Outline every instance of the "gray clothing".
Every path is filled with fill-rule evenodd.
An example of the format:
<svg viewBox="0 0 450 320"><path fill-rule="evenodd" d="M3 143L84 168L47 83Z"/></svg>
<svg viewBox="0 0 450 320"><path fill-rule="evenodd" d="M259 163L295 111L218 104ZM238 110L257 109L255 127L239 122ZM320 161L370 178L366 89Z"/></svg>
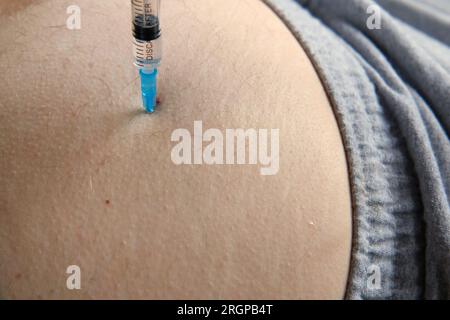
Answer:
<svg viewBox="0 0 450 320"><path fill-rule="evenodd" d="M450 0L264 0L285 22L310 56L328 93L341 130L349 164L353 206L353 238L352 259L347 291L347 299L450 299L450 144L448 136L450 126ZM381 29L369 29L366 23L376 9L381 13ZM373 282L373 272L379 271L381 283Z"/></svg>

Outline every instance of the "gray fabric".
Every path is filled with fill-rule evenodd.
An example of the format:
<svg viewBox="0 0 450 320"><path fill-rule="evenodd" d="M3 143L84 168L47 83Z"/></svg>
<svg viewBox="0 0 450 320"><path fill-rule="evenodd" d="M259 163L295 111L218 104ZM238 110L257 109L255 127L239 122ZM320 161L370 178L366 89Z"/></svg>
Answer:
<svg viewBox="0 0 450 320"><path fill-rule="evenodd" d="M298 0L265 0L282 18L309 54L329 94L343 137L350 169L353 203L353 243L351 268L348 282L347 299L450 299L450 143L448 137L450 126L450 18L450 1L446 0ZM368 7L375 4L381 6L382 28L374 31L367 28ZM373 265L381 270L381 287L368 286Z"/></svg>

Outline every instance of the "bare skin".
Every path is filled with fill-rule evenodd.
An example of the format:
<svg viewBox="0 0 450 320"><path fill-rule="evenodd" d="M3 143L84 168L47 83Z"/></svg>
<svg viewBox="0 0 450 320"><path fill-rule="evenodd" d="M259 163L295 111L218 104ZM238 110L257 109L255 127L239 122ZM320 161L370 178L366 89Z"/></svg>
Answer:
<svg viewBox="0 0 450 320"><path fill-rule="evenodd" d="M164 60L160 72L161 106L154 115L146 115L141 110L136 69L132 66L129 1L116 0L100 1L77 0L82 12L82 30L70 31L65 26L69 1L18 1L0 0L0 108L0 297L5 298L87 298L292 299L341 299L344 294L349 266L351 239L351 204L346 160L340 135L329 101L309 59L290 32L271 10L258 0L231 0L163 1ZM194 120L202 120L205 128L280 128L280 170L276 176L261 176L257 166L175 166L171 160L171 133L178 128L192 129ZM71 291L66 288L66 267L77 264L82 270L82 289Z"/></svg>

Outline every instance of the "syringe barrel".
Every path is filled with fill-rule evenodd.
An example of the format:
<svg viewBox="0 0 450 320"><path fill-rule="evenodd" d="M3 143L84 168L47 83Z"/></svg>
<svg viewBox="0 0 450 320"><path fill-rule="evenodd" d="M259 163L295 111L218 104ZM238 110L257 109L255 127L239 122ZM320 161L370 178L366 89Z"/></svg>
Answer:
<svg viewBox="0 0 450 320"><path fill-rule="evenodd" d="M140 68L152 69L157 67L160 63L162 56L162 42L161 37L157 39L152 41L141 41L134 38L133 47L135 61L135 65Z"/></svg>
<svg viewBox="0 0 450 320"><path fill-rule="evenodd" d="M136 60L135 63L139 68L152 69L156 67L160 62L162 54L161 32L160 25L160 20L159 16L160 12L160 0L131 0L132 12L133 35L134 39L134 56Z"/></svg>
<svg viewBox="0 0 450 320"><path fill-rule="evenodd" d="M132 4L133 16L134 18L140 16L144 15L149 16L154 16L158 17L159 16L160 8L160 0L131 0Z"/></svg>

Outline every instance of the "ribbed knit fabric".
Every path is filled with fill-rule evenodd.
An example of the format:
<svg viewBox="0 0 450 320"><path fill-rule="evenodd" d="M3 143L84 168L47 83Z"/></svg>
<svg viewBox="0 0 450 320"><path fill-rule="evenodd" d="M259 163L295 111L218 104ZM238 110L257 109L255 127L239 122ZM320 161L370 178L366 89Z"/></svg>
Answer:
<svg viewBox="0 0 450 320"><path fill-rule="evenodd" d="M343 138L349 164L353 204L353 238L352 259L347 291L347 299L449 299L450 294L450 145L448 134L450 127L450 1L446 0L297 0L264 0L281 17L308 53L330 97ZM381 29L370 30L366 24L375 7L381 14ZM378 270L381 282L379 287L374 279Z"/></svg>

